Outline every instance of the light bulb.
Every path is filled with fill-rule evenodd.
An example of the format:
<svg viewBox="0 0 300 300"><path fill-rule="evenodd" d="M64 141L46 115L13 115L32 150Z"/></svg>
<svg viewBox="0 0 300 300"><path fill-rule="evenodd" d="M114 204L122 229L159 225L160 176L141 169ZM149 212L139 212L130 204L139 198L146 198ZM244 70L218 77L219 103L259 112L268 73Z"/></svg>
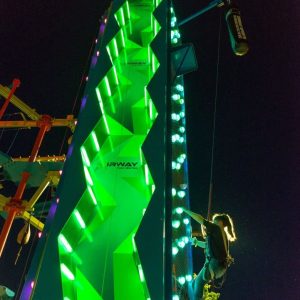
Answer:
<svg viewBox="0 0 300 300"><path fill-rule="evenodd" d="M181 214L183 213L183 209L180 207L178 207L175 209L176 213Z"/></svg>
<svg viewBox="0 0 300 300"><path fill-rule="evenodd" d="M182 286L184 284L186 280L185 277L181 276L182 277L178 277L178 281Z"/></svg>
<svg viewBox="0 0 300 300"><path fill-rule="evenodd" d="M180 227L180 221L178 220L173 220L172 223L172 227L177 229L178 228Z"/></svg>
<svg viewBox="0 0 300 300"><path fill-rule="evenodd" d="M190 221L189 220L188 218L184 218L183 221L184 224L187 225L188 225Z"/></svg>
<svg viewBox="0 0 300 300"><path fill-rule="evenodd" d="M177 247L173 246L172 249L172 254L175 255L178 253L179 249Z"/></svg>

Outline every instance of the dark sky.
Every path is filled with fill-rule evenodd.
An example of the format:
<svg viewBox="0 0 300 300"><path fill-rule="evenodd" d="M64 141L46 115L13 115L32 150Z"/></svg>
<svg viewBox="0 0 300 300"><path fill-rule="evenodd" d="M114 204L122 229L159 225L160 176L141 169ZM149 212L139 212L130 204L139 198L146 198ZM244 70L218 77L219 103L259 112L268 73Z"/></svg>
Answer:
<svg viewBox="0 0 300 300"><path fill-rule="evenodd" d="M227 300L294 299L300 298L299 226L298 221L299 164L297 155L299 151L299 101L297 97L300 93L299 74L300 61L299 48L299 3L295 1L240 1L239 5L250 44L250 53L245 57L235 57L231 51L224 17L221 13L221 32L214 171L214 190L213 210L229 212L235 221L238 239L231 251L237 262L230 268L221 299ZM0 55L0 83L7 86L15 76L21 79L21 85L17 92L18 96L39 112L62 118L71 112L84 72L89 52L97 33L99 20L109 1L92 0L88 1L6 1L1 2L0 33L1 38ZM188 137L190 192L192 209L206 215L208 194L213 106L215 92L220 10L214 10L181 28L184 42L194 42L199 66L199 70L186 76L185 83ZM13 278L14 271L20 271L22 265L16 268L12 266L12 255L8 255L0 260L0 282L15 288L19 284ZM208 1L176 0L174 6L180 20L205 5ZM61 146L64 130L52 131L41 150L45 154L57 154ZM30 143L24 144L22 138L34 139L34 135L21 131L10 151L11 155L29 155ZM15 133L10 133L0 140L0 150L6 152ZM203 255L200 251L196 254L195 271L199 270ZM12 245L14 237L9 237Z"/></svg>

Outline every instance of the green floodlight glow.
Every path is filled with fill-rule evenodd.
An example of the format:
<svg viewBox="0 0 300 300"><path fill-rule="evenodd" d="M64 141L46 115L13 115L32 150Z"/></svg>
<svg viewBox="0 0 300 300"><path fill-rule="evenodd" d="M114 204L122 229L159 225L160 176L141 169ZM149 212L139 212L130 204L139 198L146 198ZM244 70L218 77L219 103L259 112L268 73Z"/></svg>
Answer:
<svg viewBox="0 0 300 300"><path fill-rule="evenodd" d="M121 32L122 46L125 47L125 38L123 28L121 28L120 32L121 30Z"/></svg>
<svg viewBox="0 0 300 300"><path fill-rule="evenodd" d="M145 103L144 101L146 107L148 104L147 90L147 86L145 86L144 89L144 97Z"/></svg>
<svg viewBox="0 0 300 300"><path fill-rule="evenodd" d="M156 185L152 184L152 190L151 188L152 194L153 194L155 190L155 186Z"/></svg>
<svg viewBox="0 0 300 300"><path fill-rule="evenodd" d="M123 8L121 6L120 10L121 14L121 25L124 26L125 24L125 20Z"/></svg>
<svg viewBox="0 0 300 300"><path fill-rule="evenodd" d="M179 296L177 295L173 295L172 300L180 300Z"/></svg>
<svg viewBox="0 0 300 300"><path fill-rule="evenodd" d="M92 136L94 144L96 151L100 151L100 146L95 132L93 130L92 132Z"/></svg>
<svg viewBox="0 0 300 300"><path fill-rule="evenodd" d="M116 39L114 37L113 41L115 52L115 56L118 57L119 55L119 53Z"/></svg>
<svg viewBox="0 0 300 300"><path fill-rule="evenodd" d="M66 297L64 297L64 300L72 300L70 298Z"/></svg>
<svg viewBox="0 0 300 300"><path fill-rule="evenodd" d="M74 274L73 274L65 264L61 263L60 265L62 273L68 278L68 279L73 281L75 278Z"/></svg>
<svg viewBox="0 0 300 300"><path fill-rule="evenodd" d="M130 13L130 9L128 1L126 1L126 5L128 18L129 20L131 18Z"/></svg>
<svg viewBox="0 0 300 300"><path fill-rule="evenodd" d="M143 153L141 147L139 150L139 157L141 165L143 164Z"/></svg>
<svg viewBox="0 0 300 300"><path fill-rule="evenodd" d="M146 163L144 167L145 171L145 181L148 186L149 184L149 169L147 164Z"/></svg>
<svg viewBox="0 0 300 300"><path fill-rule="evenodd" d="M103 116L103 118L106 129L108 135L110 135L110 132L108 124L105 113Z"/></svg>
<svg viewBox="0 0 300 300"><path fill-rule="evenodd" d="M106 129L108 135L110 135L110 132L106 117L105 113L102 99L100 91L98 87L96 88L96 92L99 103L100 108L103 118Z"/></svg>
<svg viewBox="0 0 300 300"><path fill-rule="evenodd" d="M145 280L144 274L143 271L141 264L139 264L138 267L139 274L141 282L144 282Z"/></svg>
<svg viewBox="0 0 300 300"><path fill-rule="evenodd" d="M67 252L71 253L73 250L71 246L63 234L59 234L58 238L61 243L64 247Z"/></svg>
<svg viewBox="0 0 300 300"><path fill-rule="evenodd" d="M95 205L99 204L97 202L97 200L91 187L92 186L88 186L88 191L92 200Z"/></svg>
<svg viewBox="0 0 300 300"><path fill-rule="evenodd" d="M149 104L149 115L151 120L153 120L153 108L152 101L150 101Z"/></svg>
<svg viewBox="0 0 300 300"><path fill-rule="evenodd" d="M112 56L110 50L109 46L107 44L106 49L108 54L110 58L111 62L113 62Z"/></svg>
<svg viewBox="0 0 300 300"><path fill-rule="evenodd" d="M157 24L158 24L156 20L154 22L154 33L155 37L158 31L158 29L157 26L158 28Z"/></svg>
<svg viewBox="0 0 300 300"><path fill-rule="evenodd" d="M93 181L88 169L85 165L84 167L84 170L85 176L87 180L88 183L92 186L93 186Z"/></svg>
<svg viewBox="0 0 300 300"><path fill-rule="evenodd" d="M115 78L116 84L119 85L118 75L117 74L116 68L117 67L113 66L113 70Z"/></svg>
<svg viewBox="0 0 300 300"><path fill-rule="evenodd" d="M74 214L76 218L76 219L78 222L81 228L84 229L86 228L86 225L82 217L77 209L74 210Z"/></svg>
<svg viewBox="0 0 300 300"><path fill-rule="evenodd" d="M109 96L111 96L112 95L110 87L109 81L106 75L104 79L105 81L106 87L108 95Z"/></svg>
<svg viewBox="0 0 300 300"><path fill-rule="evenodd" d="M154 30L154 23L153 18L154 20L152 13L150 17L151 19L151 29ZM154 4L154 3L153 2L153 4Z"/></svg>
<svg viewBox="0 0 300 300"><path fill-rule="evenodd" d="M133 251L136 252L137 252L137 250L135 241L134 237L135 239L135 235L132 235L132 239Z"/></svg>
<svg viewBox="0 0 300 300"><path fill-rule="evenodd" d="M152 54L152 71L154 74L156 70L155 69L155 57L153 53Z"/></svg>
<svg viewBox="0 0 300 300"><path fill-rule="evenodd" d="M90 165L90 160L88 156L87 152L84 146L81 146L80 149L82 156L84 162L87 167L91 166Z"/></svg>
<svg viewBox="0 0 300 300"><path fill-rule="evenodd" d="M96 89L96 93L99 103L100 109L102 114L104 114L104 110L103 103L100 91L98 87Z"/></svg>

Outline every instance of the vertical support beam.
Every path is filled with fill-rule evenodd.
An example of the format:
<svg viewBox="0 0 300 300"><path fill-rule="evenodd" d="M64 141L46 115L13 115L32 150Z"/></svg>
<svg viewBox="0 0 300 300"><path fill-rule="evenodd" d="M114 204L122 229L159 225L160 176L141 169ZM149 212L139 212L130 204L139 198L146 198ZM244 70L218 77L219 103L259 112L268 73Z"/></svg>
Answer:
<svg viewBox="0 0 300 300"><path fill-rule="evenodd" d="M10 209L6 220L4 225L2 229L2 231L0 237L0 256L1 258L2 254L8 236L13 222L17 212L15 209Z"/></svg>
<svg viewBox="0 0 300 300"><path fill-rule="evenodd" d="M30 176L30 173L26 171L25 170L22 174L22 177L17 189L17 190L14 197L12 198L15 200L19 201L21 198L23 194L26 187L27 182Z"/></svg>
<svg viewBox="0 0 300 300"><path fill-rule="evenodd" d="M42 142L46 132L51 128L51 117L47 115L43 115L41 121L40 129L31 153L29 160L29 162L31 162L35 161L37 155Z"/></svg>
<svg viewBox="0 0 300 300"><path fill-rule="evenodd" d="M171 300L172 298L172 231L172 193L171 195L172 187L172 168L171 170L172 154L171 134L172 126L171 113L172 109L171 104L171 40L170 36L171 28L170 24L171 14L171 6L172 2L171 0L167 0L166 25L167 60L167 74L166 97L166 114L165 118L166 122L165 137L166 154L165 163L165 172L166 176L165 195L165 236L164 255L165 259L164 274L165 300Z"/></svg>
<svg viewBox="0 0 300 300"><path fill-rule="evenodd" d="M2 107L1 106L0 115L0 120L1 120L6 110L11 98L12 98L13 95L15 91L20 85L20 80L18 79L14 79L13 82L13 86L11 90Z"/></svg>

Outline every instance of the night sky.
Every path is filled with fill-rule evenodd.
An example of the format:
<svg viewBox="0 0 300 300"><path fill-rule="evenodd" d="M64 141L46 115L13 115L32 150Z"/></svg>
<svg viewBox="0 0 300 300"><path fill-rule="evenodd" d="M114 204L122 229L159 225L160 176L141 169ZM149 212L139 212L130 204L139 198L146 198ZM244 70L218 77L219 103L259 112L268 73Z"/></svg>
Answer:
<svg viewBox="0 0 300 300"><path fill-rule="evenodd" d="M236 262L229 270L222 292L221 300L300 299L300 267L298 211L299 180L299 109L300 81L299 26L300 4L296 1L240 1L239 5L250 44L250 53L244 57L235 57L231 50L223 13L216 9L182 27L183 42L194 42L199 67L198 71L185 76L185 83L191 209L206 216L208 194L212 136L212 126L216 80L219 23L221 14L221 31L214 170L214 187L213 212L228 212L234 219L238 239L231 249ZM86 77L88 56L98 31L99 19L110 1L99 0L81 1L5 1L1 2L0 33L1 38L0 55L0 84L7 85L16 77L22 81L16 95L41 113L46 113L56 117L64 117L72 112L74 106L74 113L78 112L80 100L74 105L82 80ZM16 268L13 263L16 252L15 237L11 234L8 247L0 261L0 283L17 290L28 248ZM36 131L27 132L21 130L10 150L9 155L29 155ZM53 129L42 147L41 154L59 154L65 130ZM208 1L177 0L174 7L179 19L188 16L205 5ZM1 151L6 152L10 147L16 131L3 134L0 144ZM203 260L203 252L195 252L195 271L199 271Z"/></svg>

